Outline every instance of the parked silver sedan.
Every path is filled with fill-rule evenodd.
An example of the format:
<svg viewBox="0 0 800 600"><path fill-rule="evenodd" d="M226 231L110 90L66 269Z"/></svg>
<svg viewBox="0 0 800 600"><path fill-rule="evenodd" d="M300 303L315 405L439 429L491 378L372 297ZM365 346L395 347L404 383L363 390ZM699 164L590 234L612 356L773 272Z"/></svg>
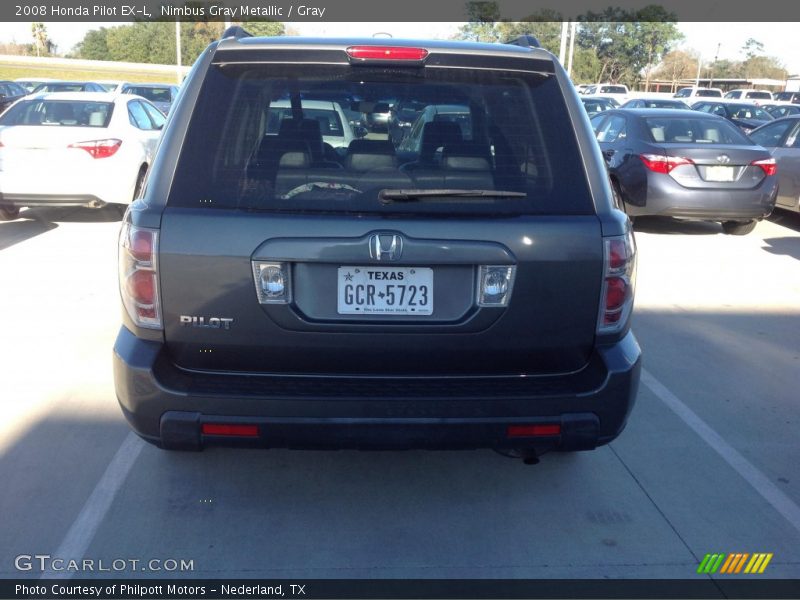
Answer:
<svg viewBox="0 0 800 600"><path fill-rule="evenodd" d="M753 131L749 137L758 144L770 151L777 164L779 188L775 207L800 212L800 114L778 119L762 126Z"/></svg>

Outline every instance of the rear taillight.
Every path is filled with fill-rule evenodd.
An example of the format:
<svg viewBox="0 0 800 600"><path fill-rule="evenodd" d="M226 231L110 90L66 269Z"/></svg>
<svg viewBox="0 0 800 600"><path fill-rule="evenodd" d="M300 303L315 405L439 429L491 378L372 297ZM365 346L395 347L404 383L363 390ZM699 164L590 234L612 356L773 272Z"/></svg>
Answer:
<svg viewBox="0 0 800 600"><path fill-rule="evenodd" d="M604 273L600 301L600 309L597 330L598 334L618 333L624 327L632 311L635 285L636 263L636 249L633 235L630 231L624 236L604 238Z"/></svg>
<svg viewBox="0 0 800 600"><path fill-rule="evenodd" d="M123 303L131 319L137 326L154 329L162 329L162 324L158 287L157 264L157 251L158 231L134 226L129 223L124 223L120 233L118 258L120 291Z"/></svg>
<svg viewBox="0 0 800 600"><path fill-rule="evenodd" d="M388 46L369 46L351 46L346 49L348 56L353 59L362 60L397 61L422 61L427 57L428 51L423 48Z"/></svg>
<svg viewBox="0 0 800 600"><path fill-rule="evenodd" d="M693 161L687 158L650 154L641 154L640 158L647 168L652 171L657 173L668 174L675 168L682 165L693 164Z"/></svg>
<svg viewBox="0 0 800 600"><path fill-rule="evenodd" d="M761 167L764 172L766 176L771 176L777 174L777 164L775 158L769 158L767 159L757 160L750 163L752 165Z"/></svg>
<svg viewBox="0 0 800 600"><path fill-rule="evenodd" d="M118 139L106 139L99 140L79 142L69 145L68 148L72 148L81 149L89 153L95 159L107 158L115 154L121 145L122 141Z"/></svg>

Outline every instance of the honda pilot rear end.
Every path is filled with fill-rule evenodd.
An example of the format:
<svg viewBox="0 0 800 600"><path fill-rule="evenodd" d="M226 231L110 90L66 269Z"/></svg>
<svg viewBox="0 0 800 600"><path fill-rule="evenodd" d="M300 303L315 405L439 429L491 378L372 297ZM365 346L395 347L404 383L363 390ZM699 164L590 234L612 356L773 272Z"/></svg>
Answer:
<svg viewBox="0 0 800 600"><path fill-rule="evenodd" d="M120 234L120 281L124 321L113 352L117 395L129 423L142 437L164 448L197 449L214 444L301 448L492 448L537 453L548 449L583 450L609 442L623 430L637 391L641 352L629 328L635 281L635 247L627 217L612 204L607 175L585 113L561 66L544 50L505 45L391 41L391 46L377 46L374 40L315 40L241 37L214 43L198 60L171 115L143 200L130 208ZM381 110L386 98L420 107L420 116L407 135L417 144L401 144L384 131L346 131L347 147L325 142L352 124L336 114ZM338 109L325 112L311 107L329 97ZM458 105L459 111L424 110Z"/></svg>

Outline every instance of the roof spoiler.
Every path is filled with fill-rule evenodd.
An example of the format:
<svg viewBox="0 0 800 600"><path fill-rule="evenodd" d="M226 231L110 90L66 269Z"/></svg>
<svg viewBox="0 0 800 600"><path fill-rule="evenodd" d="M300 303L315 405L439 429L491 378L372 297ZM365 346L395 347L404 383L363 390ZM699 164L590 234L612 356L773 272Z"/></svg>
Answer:
<svg viewBox="0 0 800 600"><path fill-rule="evenodd" d="M525 34L511 39L504 42L505 44L514 45L526 48L541 48L541 45L538 39L534 36L529 34Z"/></svg>
<svg viewBox="0 0 800 600"><path fill-rule="evenodd" d="M251 33L250 33L240 26L236 25L227 28L222 35L220 39L224 39L230 37L237 39L248 37L253 37Z"/></svg>

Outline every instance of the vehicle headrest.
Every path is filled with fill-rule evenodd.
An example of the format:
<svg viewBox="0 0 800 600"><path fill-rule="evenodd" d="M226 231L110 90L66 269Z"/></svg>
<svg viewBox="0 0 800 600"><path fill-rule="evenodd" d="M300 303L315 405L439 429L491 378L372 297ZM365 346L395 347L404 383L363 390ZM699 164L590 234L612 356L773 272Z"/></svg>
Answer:
<svg viewBox="0 0 800 600"><path fill-rule="evenodd" d="M445 146L443 150L442 161L444 168L449 169L476 171L486 171L491 170L491 155L488 147L470 144L462 144L458 145Z"/></svg>
<svg viewBox="0 0 800 600"><path fill-rule="evenodd" d="M280 169L287 168L308 168L311 164L311 160L310 153L303 151L290 150L282 153L278 165Z"/></svg>
<svg viewBox="0 0 800 600"><path fill-rule="evenodd" d="M345 168L354 171L365 171L382 168L392 168L397 166L397 160L393 144L387 140L353 140L348 147L348 152L345 161Z"/></svg>
<svg viewBox="0 0 800 600"><path fill-rule="evenodd" d="M427 159L433 158L438 148L452 144L457 144L463 141L463 138L460 126L456 123L448 121L432 121L425 124L423 127L421 143L420 158Z"/></svg>

